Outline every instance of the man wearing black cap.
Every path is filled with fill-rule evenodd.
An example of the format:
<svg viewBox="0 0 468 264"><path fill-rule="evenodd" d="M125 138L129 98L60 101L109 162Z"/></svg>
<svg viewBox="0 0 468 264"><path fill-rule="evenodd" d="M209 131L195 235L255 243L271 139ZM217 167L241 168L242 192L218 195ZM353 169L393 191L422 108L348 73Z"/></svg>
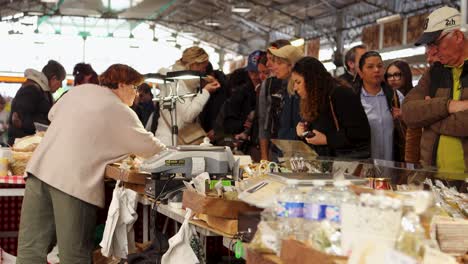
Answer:
<svg viewBox="0 0 468 264"><path fill-rule="evenodd" d="M432 12L425 21L423 34L417 42L415 46L425 45L430 53L437 57L439 61L435 63L424 73L417 86L407 95L403 104L403 118L408 127L424 127L421 142L421 160L422 164L437 166L440 171L460 173L466 171L468 167L468 55L468 39L465 32L461 31L461 17L458 10L448 7L442 7ZM457 178L456 174L446 175L452 178Z"/></svg>

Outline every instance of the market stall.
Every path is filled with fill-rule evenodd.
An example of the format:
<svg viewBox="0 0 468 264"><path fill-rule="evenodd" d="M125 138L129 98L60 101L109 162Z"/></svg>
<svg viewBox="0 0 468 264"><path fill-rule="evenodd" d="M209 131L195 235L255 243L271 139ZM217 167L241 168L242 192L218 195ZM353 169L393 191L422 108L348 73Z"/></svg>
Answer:
<svg viewBox="0 0 468 264"><path fill-rule="evenodd" d="M207 251L206 237L223 237L223 245L233 251L233 255L250 263L378 263L394 263L389 261L396 259L405 263L458 263L462 263L468 248L466 237L468 231L466 181L447 179L467 177L438 171L413 165L376 160L342 160L318 158L307 159L296 155L288 158L280 164L263 161L257 164L239 164L239 160L225 147L177 147L145 161L131 158L116 164L108 164L105 174L106 178L115 180L120 188L135 191L140 202L144 206L142 215L144 240L151 244L155 238L148 235L158 231L166 232L169 224L167 219L162 230L149 230L155 226L151 211L164 215L175 222L174 235L187 234L178 244L188 244L197 241L194 259L204 262ZM174 256L174 241L169 241L167 251ZM193 251L192 247L185 247L185 253ZM108 253L108 261L114 260L112 253ZM129 253L146 251L144 247ZM160 256L164 259L165 253L161 252ZM4 176L3 180L12 179Z"/></svg>

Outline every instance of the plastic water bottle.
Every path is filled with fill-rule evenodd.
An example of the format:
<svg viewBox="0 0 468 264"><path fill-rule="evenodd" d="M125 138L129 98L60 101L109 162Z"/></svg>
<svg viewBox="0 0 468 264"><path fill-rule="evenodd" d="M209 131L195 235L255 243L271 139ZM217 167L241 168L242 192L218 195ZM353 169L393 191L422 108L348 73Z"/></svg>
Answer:
<svg viewBox="0 0 468 264"><path fill-rule="evenodd" d="M325 214L328 201L329 197L328 193L324 189L325 181L316 180L312 181L313 187L311 191L305 196L303 213L305 221L305 226L313 227L310 224L313 222L318 222L324 220L326 215Z"/></svg>
<svg viewBox="0 0 468 264"><path fill-rule="evenodd" d="M277 199L277 215L280 221L279 225L281 234L280 237L286 237L290 235L295 235L301 232L303 212L304 201L302 192L297 188L298 180L288 179L286 182L287 186L284 187L280 192Z"/></svg>
<svg viewBox="0 0 468 264"><path fill-rule="evenodd" d="M327 220L338 225L341 223L341 205L344 203L356 203L358 198L353 192L348 189L350 182L346 180L341 181L337 181L333 182L334 188L332 192L330 192L330 199L328 200L328 204L326 208L325 216Z"/></svg>

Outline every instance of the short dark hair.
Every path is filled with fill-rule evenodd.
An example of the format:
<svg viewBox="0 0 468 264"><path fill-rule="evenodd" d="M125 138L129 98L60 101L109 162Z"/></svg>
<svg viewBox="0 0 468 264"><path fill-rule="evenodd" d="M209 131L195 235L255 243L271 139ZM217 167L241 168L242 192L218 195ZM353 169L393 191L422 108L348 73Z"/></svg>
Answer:
<svg viewBox="0 0 468 264"><path fill-rule="evenodd" d="M151 89L150 85L146 83L143 83L139 85L138 88L138 92L140 93L144 93L146 94L151 93Z"/></svg>
<svg viewBox="0 0 468 264"><path fill-rule="evenodd" d="M359 61L359 68L362 72L362 70L367 58L373 57L377 57L381 59L383 61L381 56L379 52L375 51L366 51L361 57Z"/></svg>
<svg viewBox="0 0 468 264"><path fill-rule="evenodd" d="M47 78L49 80L50 80L54 77L56 77L57 80L64 80L66 75L66 72L63 66L58 62L54 60L49 60L47 64L43 67L42 71Z"/></svg>
<svg viewBox="0 0 468 264"><path fill-rule="evenodd" d="M367 59L371 57L376 57L380 58L381 61L382 59L382 58L379 52L375 51L366 51L361 57L358 64L359 69L362 71L364 65ZM355 82L352 87L353 89L356 93L360 93L363 83L362 77L359 76L359 73L356 77L356 78Z"/></svg>
<svg viewBox="0 0 468 264"><path fill-rule="evenodd" d="M113 64L103 73L99 77L100 84L111 89L117 89L119 84L120 83L136 85L140 85L144 80L144 76L130 66L123 64Z"/></svg>
<svg viewBox="0 0 468 264"><path fill-rule="evenodd" d="M367 46L363 44L359 45L357 45L352 47L349 51L346 52L344 59L344 64L347 70L349 70L349 67L347 62L351 61L353 62L355 61L356 51L358 49L367 49Z"/></svg>
<svg viewBox="0 0 468 264"><path fill-rule="evenodd" d="M74 66L73 72L74 80L74 86L79 85L85 83L84 80L86 76L91 76L90 80L89 78L89 83L98 84L99 84L97 73L94 70L90 64L83 63L79 63Z"/></svg>

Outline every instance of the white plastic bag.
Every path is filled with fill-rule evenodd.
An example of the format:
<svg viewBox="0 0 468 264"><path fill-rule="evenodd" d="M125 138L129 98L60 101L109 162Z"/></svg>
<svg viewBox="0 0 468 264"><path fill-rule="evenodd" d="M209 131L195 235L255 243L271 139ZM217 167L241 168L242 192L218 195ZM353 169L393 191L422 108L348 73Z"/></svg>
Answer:
<svg viewBox="0 0 468 264"><path fill-rule="evenodd" d="M102 240L100 244L102 248L101 251L102 255L106 257L113 256L121 258L126 258L129 253L133 252L135 247L134 240L134 233L133 226L138 216L136 212L137 202L137 193L134 191L123 187L119 187L120 181L117 181L116 186L113 192L113 197L109 207L108 214Z"/></svg>
<svg viewBox="0 0 468 264"><path fill-rule="evenodd" d="M185 219L180 228L177 234L169 239L169 248L165 254L162 257L161 264L172 264L177 263L192 264L196 264L200 263L190 244L191 239L194 234L194 230L190 227L189 220L192 213L191 209L187 209Z"/></svg>

